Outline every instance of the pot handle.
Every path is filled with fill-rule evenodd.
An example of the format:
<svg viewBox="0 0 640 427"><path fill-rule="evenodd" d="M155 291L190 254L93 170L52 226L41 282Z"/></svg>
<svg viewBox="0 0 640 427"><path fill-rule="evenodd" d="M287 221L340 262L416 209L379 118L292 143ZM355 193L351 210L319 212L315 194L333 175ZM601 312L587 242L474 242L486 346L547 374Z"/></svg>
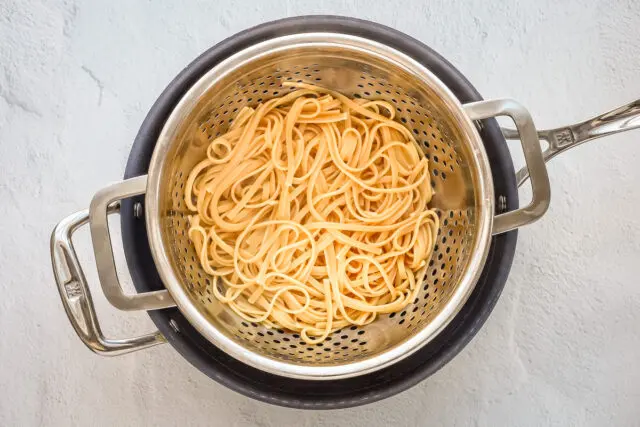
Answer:
<svg viewBox="0 0 640 427"><path fill-rule="evenodd" d="M547 162L559 154L591 140L621 132L640 128L640 98L630 103L585 121L575 124L547 130L537 131L538 139L548 141L548 147L542 153L544 161ZM529 171L527 167L523 167L516 175L518 186L522 185L529 177ZM502 128L502 133L506 139L519 139L518 130L513 129Z"/></svg>
<svg viewBox="0 0 640 427"><path fill-rule="evenodd" d="M494 216L492 234L495 235L510 231L533 222L540 218L547 211L550 201L550 184L541 148L533 121L530 114L522 105L511 99L495 99L497 100L480 101L462 105L471 120L478 120L500 116L508 116L514 121L517 130L515 134L520 137L527 168L530 172L532 189L532 198L528 206Z"/></svg>
<svg viewBox="0 0 640 427"><path fill-rule="evenodd" d="M65 311L74 329L84 344L93 351L102 355L120 355L167 342L159 331L136 337L121 339L106 338L102 332L87 282L73 245L72 236L81 227L90 222L92 238L99 278L105 295L111 304L122 310L147 310L171 307L175 305L167 290L131 295L124 294L117 277L106 216L119 212L120 199L144 193L146 185L146 176L124 181L110 186L100 191L94 196L90 208L75 213L65 218L57 224L52 233L50 245L53 273Z"/></svg>
<svg viewBox="0 0 640 427"><path fill-rule="evenodd" d="M50 244L53 272L65 311L75 331L85 345L94 352L103 355L115 356L146 348L166 342L165 338L158 331L142 336L123 339L114 339L106 338L103 334L96 313L86 278L79 263L72 240L72 236L75 231L89 222L89 210L85 209L67 217L57 224L53 231ZM118 206L114 204L109 207L110 213L118 211Z"/></svg>

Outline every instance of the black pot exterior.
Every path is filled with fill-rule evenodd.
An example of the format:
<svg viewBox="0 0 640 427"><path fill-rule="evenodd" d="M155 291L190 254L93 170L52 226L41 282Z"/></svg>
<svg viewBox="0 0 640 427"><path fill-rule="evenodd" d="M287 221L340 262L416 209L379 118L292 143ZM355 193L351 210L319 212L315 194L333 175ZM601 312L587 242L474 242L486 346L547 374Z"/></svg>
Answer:
<svg viewBox="0 0 640 427"><path fill-rule="evenodd" d="M411 356L385 369L359 377L328 382L291 379L263 372L232 358L209 342L195 330L177 308L149 311L150 317L171 345L192 364L211 378L244 395L269 403L289 407L313 409L333 409L357 406L383 399L407 389L431 375L453 358L473 337L486 321L502 291L512 264L517 238L517 231L493 237L484 270L470 298L457 316L434 340ZM442 80L463 103L482 100L481 96L459 71L433 50L416 40L396 30L367 21L335 16L303 16L270 22L239 33L221 42L205 52L182 71L165 89L147 115L134 142L125 171L125 179L146 174L154 147L165 121L180 98L205 72L235 52L266 39L302 32L338 32L372 39L401 51L423 64ZM164 288L153 261L149 248L144 218L135 218L133 206L139 202L144 206L144 196L122 200L121 221L123 245L130 274L138 292L147 292ZM508 211L518 207L518 195L512 160L496 121L484 120L480 133L491 164L496 198L504 196Z"/></svg>

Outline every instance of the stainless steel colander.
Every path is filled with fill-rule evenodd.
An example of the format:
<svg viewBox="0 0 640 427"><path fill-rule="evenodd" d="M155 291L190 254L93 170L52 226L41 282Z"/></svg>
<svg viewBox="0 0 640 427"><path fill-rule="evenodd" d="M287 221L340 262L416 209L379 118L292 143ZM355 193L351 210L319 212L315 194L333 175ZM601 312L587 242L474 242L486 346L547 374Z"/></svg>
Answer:
<svg viewBox="0 0 640 427"><path fill-rule="evenodd" d="M94 196L89 210L72 215L57 226L52 239L54 270L67 313L80 337L93 350L107 354L127 352L164 341L158 333L127 340L106 340L102 335L91 302L86 282L69 237L75 229L89 221L100 282L109 303L122 310L154 310L176 305L193 326L212 343L236 359L267 372L288 377L316 380L347 378L375 371L401 360L431 341L455 317L472 291L484 265L492 235L502 233L534 221L543 215L550 201L550 187L544 160L537 133L529 113L512 100L491 100L462 105L446 86L425 67L394 48L364 38L336 33L304 33L270 39L240 51L211 69L187 92L166 121L152 157L148 175L126 180L103 189ZM432 204L440 216L442 225L426 277L415 300L401 312L383 316L365 327L352 326L333 332L322 344L308 345L297 334L246 322L213 297L211 280L201 268L187 234L189 212L184 205L184 184L189 171L204 155L208 142L225 131L241 107L256 104L293 90L282 85L287 81L311 82L356 97L388 100L396 109L397 116L415 135L430 160L431 178L435 193ZM154 263L167 290L132 295L125 294L118 282L106 215L117 210L118 200L145 193L145 218ZM528 206L504 214L496 205L490 166L474 121L502 115L512 117L517 129L508 135L521 140L527 167L518 178L531 177L532 199ZM550 144L550 150L561 151L582 141L572 140L567 145ZM67 274L60 271L66 264Z"/></svg>

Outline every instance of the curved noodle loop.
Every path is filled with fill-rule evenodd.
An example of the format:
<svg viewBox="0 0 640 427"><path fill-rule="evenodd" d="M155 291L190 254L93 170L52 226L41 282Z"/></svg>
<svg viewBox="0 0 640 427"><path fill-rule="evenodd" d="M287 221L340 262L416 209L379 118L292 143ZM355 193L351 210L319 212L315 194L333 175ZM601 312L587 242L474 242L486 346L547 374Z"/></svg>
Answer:
<svg viewBox="0 0 640 427"><path fill-rule="evenodd" d="M204 271L213 277L213 294L245 320L299 332L307 344L319 343L333 331L348 325L364 325L372 322L378 314L400 311L414 300L424 277L427 262L432 252L439 226L438 215L428 207L432 194L427 160L409 130L394 120L394 109L388 102L351 99L330 90L302 83L284 83L297 89L282 97L269 100L255 108L244 107L238 114L227 133L210 142L204 159L191 170L186 184L185 201L191 212L189 233Z"/></svg>

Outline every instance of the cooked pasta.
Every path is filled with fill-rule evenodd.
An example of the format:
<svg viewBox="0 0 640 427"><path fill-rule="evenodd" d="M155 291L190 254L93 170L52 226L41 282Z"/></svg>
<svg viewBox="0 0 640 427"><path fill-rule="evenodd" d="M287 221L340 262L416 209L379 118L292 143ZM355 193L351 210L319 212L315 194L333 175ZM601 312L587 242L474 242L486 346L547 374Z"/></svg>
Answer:
<svg viewBox="0 0 640 427"><path fill-rule="evenodd" d="M368 325L380 314L400 311L415 299L424 277L428 260L432 252L439 226L438 215L428 207L433 194L429 177L428 162L410 131L394 119L394 109L387 101L351 99L337 92L305 83L284 83L296 89L279 98L271 99L253 108L245 107L239 111L227 132L209 143L205 158L190 171L185 190L185 203L191 212L189 233L204 271L212 277L212 291L217 299L247 321L297 332L309 344L322 342L332 331L350 325Z"/></svg>

